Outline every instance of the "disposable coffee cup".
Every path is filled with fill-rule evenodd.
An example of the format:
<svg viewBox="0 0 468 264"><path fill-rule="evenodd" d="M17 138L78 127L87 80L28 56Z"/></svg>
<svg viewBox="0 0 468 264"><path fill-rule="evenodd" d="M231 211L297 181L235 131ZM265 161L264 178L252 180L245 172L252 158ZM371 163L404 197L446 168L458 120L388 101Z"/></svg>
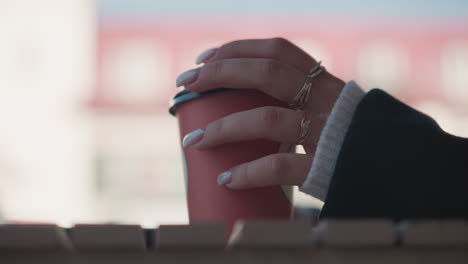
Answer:
<svg viewBox="0 0 468 264"><path fill-rule="evenodd" d="M240 164L254 160L280 151L280 143L263 139L249 141L228 143L212 148L204 150L198 150L192 147L182 148L188 210L189 219L190 223L201 222L224 222L230 232L236 221L254 219L291 219L293 215L292 196L292 186L277 186L256 188L245 190L232 190L217 184L217 176L222 173ZM271 106L286 107L286 104L257 90L221 88L200 93L192 92L185 90L178 93L171 102L170 113L178 118L181 145L184 136L194 130L205 127L211 122L233 113L265 106Z"/></svg>

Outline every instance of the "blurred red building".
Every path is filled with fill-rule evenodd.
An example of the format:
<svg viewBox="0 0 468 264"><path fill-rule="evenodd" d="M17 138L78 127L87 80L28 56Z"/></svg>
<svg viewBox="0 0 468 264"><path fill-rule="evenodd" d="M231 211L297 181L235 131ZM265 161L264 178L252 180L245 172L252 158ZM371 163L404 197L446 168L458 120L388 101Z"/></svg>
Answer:
<svg viewBox="0 0 468 264"><path fill-rule="evenodd" d="M458 104L468 103L468 76L467 72L468 64L468 23L450 22L436 24L429 21L406 23L344 22L336 22L320 20L320 24L310 24L300 25L300 18L297 23L271 25L266 26L252 21L236 22L236 28L229 24L205 24L201 27L196 25L189 27L185 24L145 20L139 21L113 20L109 18L100 23L98 30L97 79L95 92L92 101L95 107L122 107L134 109L155 108L165 112L169 98L176 92L174 82L176 75L195 66L194 59L202 51L235 39L271 37L281 36L289 39L318 59L322 60L328 69L345 80L357 79L365 89L377 87L385 89L402 99L411 103L420 100L436 100Z"/></svg>

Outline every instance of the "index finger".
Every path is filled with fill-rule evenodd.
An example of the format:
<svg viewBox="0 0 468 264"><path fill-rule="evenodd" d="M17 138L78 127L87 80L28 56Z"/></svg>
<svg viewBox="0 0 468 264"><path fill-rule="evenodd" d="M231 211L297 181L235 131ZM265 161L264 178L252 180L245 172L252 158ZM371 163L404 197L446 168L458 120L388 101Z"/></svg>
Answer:
<svg viewBox="0 0 468 264"><path fill-rule="evenodd" d="M208 50L200 55L196 62L200 63L202 62L206 63L218 60L237 58L262 58L273 59L293 67L305 73L306 73L317 63L311 56L294 44L284 38L276 37L277 38L263 39L252 39L238 40L227 43L218 48Z"/></svg>

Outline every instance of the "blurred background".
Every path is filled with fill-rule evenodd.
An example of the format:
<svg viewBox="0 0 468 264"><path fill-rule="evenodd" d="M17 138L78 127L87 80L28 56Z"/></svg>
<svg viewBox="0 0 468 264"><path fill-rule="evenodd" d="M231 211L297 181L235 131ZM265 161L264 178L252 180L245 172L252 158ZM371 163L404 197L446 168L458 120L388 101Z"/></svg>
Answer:
<svg viewBox="0 0 468 264"><path fill-rule="evenodd" d="M186 223L187 219L178 131L176 119L167 113L169 99L176 93L175 78L178 74L195 66L194 59L200 52L232 40L244 38L267 38L279 36L287 38L324 63L329 70L345 80L355 79L366 89L380 87L412 106L433 116L447 132L468 137L468 1L458 0L331 1L301 0L277 1L217 1L209 0L187 1L129 0L0 0L0 212L8 221L39 222L55 222L63 226L87 222L111 222L134 223L151 226L167 223ZM296 195L295 205L307 207L321 207L321 202L304 195Z"/></svg>

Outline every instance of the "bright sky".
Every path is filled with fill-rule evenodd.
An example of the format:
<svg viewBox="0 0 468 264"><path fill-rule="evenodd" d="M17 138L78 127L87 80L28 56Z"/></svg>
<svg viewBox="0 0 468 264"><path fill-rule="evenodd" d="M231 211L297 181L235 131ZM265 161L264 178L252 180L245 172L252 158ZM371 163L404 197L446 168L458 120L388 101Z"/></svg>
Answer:
<svg viewBox="0 0 468 264"><path fill-rule="evenodd" d="M292 15L296 14L301 15L305 15L309 14L314 15L320 14L349 15L373 17L439 17L443 18L456 17L468 17L468 1L464 0L394 0L390 1L374 0L280 0L197 0L168 0L164 1L160 0L97 0L98 9L101 15L161 15L166 16L189 15L258 15Z"/></svg>

